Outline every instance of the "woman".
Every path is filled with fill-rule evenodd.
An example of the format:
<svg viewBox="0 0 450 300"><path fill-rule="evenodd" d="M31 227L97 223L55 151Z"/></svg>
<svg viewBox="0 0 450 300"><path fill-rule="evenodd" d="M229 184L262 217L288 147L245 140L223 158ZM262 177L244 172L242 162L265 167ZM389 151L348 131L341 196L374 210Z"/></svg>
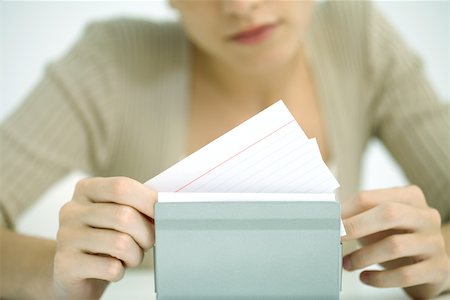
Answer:
<svg viewBox="0 0 450 300"><path fill-rule="evenodd" d="M324 161L337 167L347 240L359 239L363 247L343 257L346 270L359 270L376 263L382 263L386 270L361 272L361 280L370 285L381 287L402 287L411 297L433 297L450 289L449 231L450 207L449 171L450 152L444 142L449 131L448 108L438 102L422 72L419 62L375 9L366 2L325 3L315 6L313 1L265 1L261 0L193 1L172 0L171 5L180 12L182 30L175 24L155 24L144 21L118 20L91 25L85 35L64 58L49 67L45 76L21 109L2 125L1 136L5 151L1 159L4 187L1 202L3 224L12 228L17 215L50 184L74 168L82 168L97 177L82 180L76 186L73 199L60 210L60 226L56 242L21 236L8 229L2 229L2 296L49 297L76 299L99 298L109 282L120 280L125 268L140 265L145 251L153 246L154 230L152 220L156 193L139 183L153 176L185 155L194 151L281 98L310 137L317 137ZM381 138L415 186L357 193L360 158L370 136ZM30 267L37 272L28 274Z"/></svg>

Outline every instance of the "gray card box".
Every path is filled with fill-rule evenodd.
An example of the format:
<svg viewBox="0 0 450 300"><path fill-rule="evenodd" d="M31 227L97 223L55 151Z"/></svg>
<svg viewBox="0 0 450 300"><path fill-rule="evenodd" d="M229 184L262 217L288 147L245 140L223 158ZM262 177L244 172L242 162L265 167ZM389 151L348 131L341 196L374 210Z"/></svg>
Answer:
<svg viewBox="0 0 450 300"><path fill-rule="evenodd" d="M156 231L154 255L155 269L155 290L158 300L206 300L259 299L263 300L312 299L339 299L341 279L340 204L334 201L318 201L252 202L207 202L157 203L155 209L155 225Z"/></svg>

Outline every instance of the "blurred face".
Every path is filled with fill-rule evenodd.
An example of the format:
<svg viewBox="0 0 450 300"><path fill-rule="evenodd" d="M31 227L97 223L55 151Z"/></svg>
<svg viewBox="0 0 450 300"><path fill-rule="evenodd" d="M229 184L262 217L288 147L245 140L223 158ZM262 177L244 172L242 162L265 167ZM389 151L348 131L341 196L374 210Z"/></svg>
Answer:
<svg viewBox="0 0 450 300"><path fill-rule="evenodd" d="M179 11L182 24L187 34L200 51L214 60L218 60L237 67L260 69L264 67L272 66L286 62L298 52L310 16L313 8L313 0L175 0L171 0L172 6Z"/></svg>

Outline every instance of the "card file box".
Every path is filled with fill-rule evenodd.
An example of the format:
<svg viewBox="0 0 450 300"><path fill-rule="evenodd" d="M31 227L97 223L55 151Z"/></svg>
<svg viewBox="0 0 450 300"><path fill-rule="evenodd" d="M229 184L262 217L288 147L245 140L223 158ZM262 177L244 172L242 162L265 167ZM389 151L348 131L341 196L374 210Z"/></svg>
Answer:
<svg viewBox="0 0 450 300"><path fill-rule="evenodd" d="M155 290L158 300L249 300L338 299L341 286L342 260L342 248L340 240L340 204L335 201L235 201L231 202L164 202L155 204L155 244L154 251L155 281Z"/></svg>

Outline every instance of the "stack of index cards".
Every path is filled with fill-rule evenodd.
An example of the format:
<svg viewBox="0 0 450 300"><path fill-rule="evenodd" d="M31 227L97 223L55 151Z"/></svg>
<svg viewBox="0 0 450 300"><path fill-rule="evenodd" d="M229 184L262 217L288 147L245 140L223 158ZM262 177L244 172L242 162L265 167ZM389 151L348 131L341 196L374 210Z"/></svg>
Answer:
<svg viewBox="0 0 450 300"><path fill-rule="evenodd" d="M322 159L316 139L308 139L306 135L281 100L238 126L147 182L146 185L160 192L264 193L331 193L340 186Z"/></svg>

